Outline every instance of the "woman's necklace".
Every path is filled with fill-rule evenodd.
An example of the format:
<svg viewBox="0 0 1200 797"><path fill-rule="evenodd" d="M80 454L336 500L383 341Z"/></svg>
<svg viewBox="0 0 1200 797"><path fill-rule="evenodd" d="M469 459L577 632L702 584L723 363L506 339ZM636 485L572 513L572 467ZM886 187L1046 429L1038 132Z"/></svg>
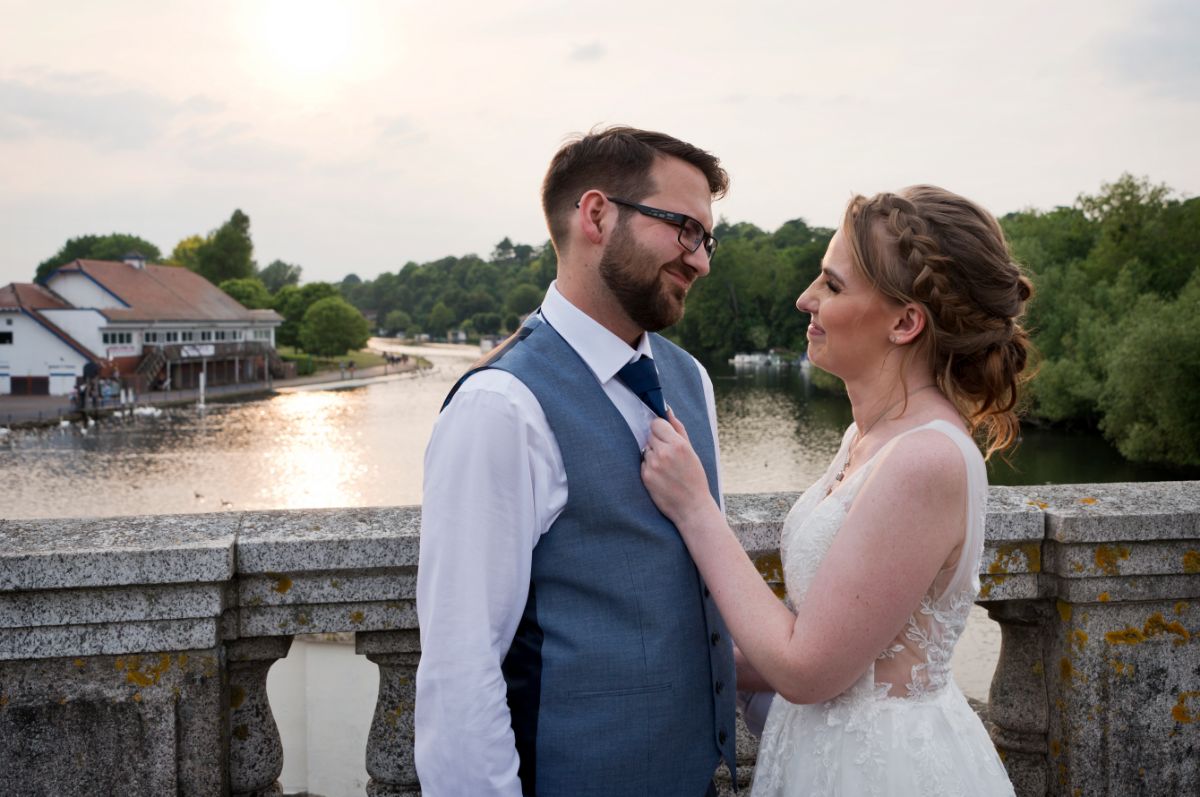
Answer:
<svg viewBox="0 0 1200 797"><path fill-rule="evenodd" d="M887 407L880 413L863 429L856 431L856 435L849 448L846 459L833 481L827 489L826 496L830 495L835 487L839 485L843 480L847 471L851 465L852 458L858 444L884 416L908 399L927 388L934 387L936 383L930 383L908 394Z"/></svg>

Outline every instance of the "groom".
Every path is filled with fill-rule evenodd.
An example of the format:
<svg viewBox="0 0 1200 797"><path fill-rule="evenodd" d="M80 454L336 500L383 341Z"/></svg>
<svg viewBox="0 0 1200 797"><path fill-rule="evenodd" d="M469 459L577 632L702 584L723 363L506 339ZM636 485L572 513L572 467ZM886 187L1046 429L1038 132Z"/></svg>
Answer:
<svg viewBox="0 0 1200 797"><path fill-rule="evenodd" d="M652 420L669 406L685 425L707 473L710 491L720 501L712 385L702 367L683 350L653 333L681 319L688 287L709 271L713 249L711 202L725 193L728 178L716 157L662 133L615 126L564 144L544 178L542 201L559 268L540 309L484 366L468 373L451 391L427 447L417 597L422 653L417 679L415 756L425 797L498 795L696 797L714 793L711 777L721 757L734 769L734 672L729 635L674 526L658 512L641 483L640 458Z"/></svg>

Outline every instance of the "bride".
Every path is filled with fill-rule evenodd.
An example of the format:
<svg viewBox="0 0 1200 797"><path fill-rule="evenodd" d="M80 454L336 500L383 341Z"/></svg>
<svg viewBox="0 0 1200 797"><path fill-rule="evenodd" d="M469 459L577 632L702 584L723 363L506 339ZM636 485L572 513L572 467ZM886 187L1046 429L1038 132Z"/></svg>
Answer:
<svg viewBox="0 0 1200 797"><path fill-rule="evenodd" d="M708 492L703 471L678 420L655 421L644 457L643 478L659 509L676 524L738 645L738 689L776 691L761 739L752 795L1010 795L1014 792L994 747L951 676L948 662L978 591L987 493L985 462L973 438L981 439L988 456L1013 445L1019 428L1014 411L1031 343L1018 322L1032 286L1011 258L1002 232L992 215L958 195L927 185L852 200L824 258L820 275L799 297L796 308L810 315L808 358L844 380L855 417L826 473L802 495L785 519L780 545L789 605L780 603L760 578Z"/></svg>

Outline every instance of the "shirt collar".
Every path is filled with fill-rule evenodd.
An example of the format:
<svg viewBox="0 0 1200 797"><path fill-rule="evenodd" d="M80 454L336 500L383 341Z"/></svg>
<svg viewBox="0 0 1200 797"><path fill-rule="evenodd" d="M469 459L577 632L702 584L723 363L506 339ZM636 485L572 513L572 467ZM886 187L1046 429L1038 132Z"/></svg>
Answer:
<svg viewBox="0 0 1200 797"><path fill-rule="evenodd" d="M556 282L551 282L542 304L541 313L546 320L580 356L602 384L608 383L625 364L645 356L653 358L648 334L643 333L636 348L631 347L605 327L574 305L557 290Z"/></svg>

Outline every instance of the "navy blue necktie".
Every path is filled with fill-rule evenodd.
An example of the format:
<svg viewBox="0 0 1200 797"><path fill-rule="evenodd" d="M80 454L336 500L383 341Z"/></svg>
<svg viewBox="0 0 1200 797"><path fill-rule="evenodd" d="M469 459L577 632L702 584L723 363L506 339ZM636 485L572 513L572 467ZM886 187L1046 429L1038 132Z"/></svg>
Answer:
<svg viewBox="0 0 1200 797"><path fill-rule="evenodd" d="M643 355L639 360L627 364L617 372L617 377L654 412L661 418L666 419L667 414L662 392L656 368L652 359Z"/></svg>

